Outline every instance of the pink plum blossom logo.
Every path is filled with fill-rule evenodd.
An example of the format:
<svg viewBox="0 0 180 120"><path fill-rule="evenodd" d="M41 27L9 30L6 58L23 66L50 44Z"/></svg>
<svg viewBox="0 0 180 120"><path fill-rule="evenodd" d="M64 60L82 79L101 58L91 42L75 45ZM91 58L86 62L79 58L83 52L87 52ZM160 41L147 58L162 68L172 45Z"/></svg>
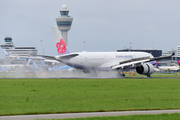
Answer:
<svg viewBox="0 0 180 120"><path fill-rule="evenodd" d="M64 53L66 50L66 44L63 39L60 39L60 43L59 41L56 45L58 53Z"/></svg>

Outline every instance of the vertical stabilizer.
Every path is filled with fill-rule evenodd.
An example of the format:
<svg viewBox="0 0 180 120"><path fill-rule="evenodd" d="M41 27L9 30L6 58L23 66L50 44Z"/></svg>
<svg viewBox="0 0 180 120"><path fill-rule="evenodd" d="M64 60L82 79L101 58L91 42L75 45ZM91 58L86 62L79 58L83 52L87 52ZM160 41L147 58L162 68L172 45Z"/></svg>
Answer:
<svg viewBox="0 0 180 120"><path fill-rule="evenodd" d="M62 37L57 27L55 26L51 26L53 35L55 42L55 43L59 42L60 39L62 39Z"/></svg>
<svg viewBox="0 0 180 120"><path fill-rule="evenodd" d="M153 61L149 63L153 65L153 66L156 65L156 61Z"/></svg>
<svg viewBox="0 0 180 120"><path fill-rule="evenodd" d="M56 47L57 49L58 55L60 55L69 54L70 52L68 48L61 35L60 32L56 26L51 26L54 38Z"/></svg>
<svg viewBox="0 0 180 120"><path fill-rule="evenodd" d="M40 60L43 66L45 67L46 65L43 60Z"/></svg>
<svg viewBox="0 0 180 120"><path fill-rule="evenodd" d="M9 53L4 50L2 51L7 55L5 56L13 57L19 59L21 59L17 56L13 56L9 54Z"/></svg>
<svg viewBox="0 0 180 120"><path fill-rule="evenodd" d="M34 61L33 60L33 65L35 68L38 67Z"/></svg>
<svg viewBox="0 0 180 120"><path fill-rule="evenodd" d="M156 63L156 67L158 67L159 66L157 60Z"/></svg>
<svg viewBox="0 0 180 120"><path fill-rule="evenodd" d="M180 65L180 60L177 60L177 63L179 67Z"/></svg>
<svg viewBox="0 0 180 120"><path fill-rule="evenodd" d="M31 61L31 59L27 58L26 57L27 67Z"/></svg>

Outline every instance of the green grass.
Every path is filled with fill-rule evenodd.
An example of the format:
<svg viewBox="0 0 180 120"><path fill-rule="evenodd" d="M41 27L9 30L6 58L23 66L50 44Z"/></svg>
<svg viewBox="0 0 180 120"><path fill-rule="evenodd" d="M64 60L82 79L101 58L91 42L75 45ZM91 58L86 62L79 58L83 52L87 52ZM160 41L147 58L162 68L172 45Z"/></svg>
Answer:
<svg viewBox="0 0 180 120"><path fill-rule="evenodd" d="M119 116L103 117L97 117L81 118L76 118L60 119L50 119L53 120L179 120L180 118L180 113L175 113L171 114L165 114L149 115L133 115L123 116Z"/></svg>
<svg viewBox="0 0 180 120"><path fill-rule="evenodd" d="M0 115L30 114L56 113L80 112L99 111L108 111L131 110L141 110L164 109L180 109L180 79L0 79Z"/></svg>

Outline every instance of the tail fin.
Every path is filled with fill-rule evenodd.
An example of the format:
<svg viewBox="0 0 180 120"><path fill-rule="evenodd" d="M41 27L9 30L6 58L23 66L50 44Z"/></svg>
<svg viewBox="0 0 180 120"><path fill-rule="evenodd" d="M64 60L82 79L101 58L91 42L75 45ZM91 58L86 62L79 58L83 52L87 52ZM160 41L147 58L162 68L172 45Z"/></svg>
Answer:
<svg viewBox="0 0 180 120"><path fill-rule="evenodd" d="M17 56L13 56L9 54L9 53L4 50L2 51L7 55L5 56L13 57L19 59L21 59Z"/></svg>
<svg viewBox="0 0 180 120"><path fill-rule="evenodd" d="M43 60L40 60L43 66L47 66L46 65Z"/></svg>
<svg viewBox="0 0 180 120"><path fill-rule="evenodd" d="M153 61L150 63L154 66L157 66L158 65L157 61Z"/></svg>
<svg viewBox="0 0 180 120"><path fill-rule="evenodd" d="M177 63L180 67L180 60L177 60Z"/></svg>
<svg viewBox="0 0 180 120"><path fill-rule="evenodd" d="M69 54L70 52L68 48L61 35L59 31L56 26L51 26L54 38L57 50L59 56L60 55Z"/></svg>
<svg viewBox="0 0 180 120"><path fill-rule="evenodd" d="M156 68L158 66L158 62L156 60Z"/></svg>
<svg viewBox="0 0 180 120"><path fill-rule="evenodd" d="M34 61L33 60L33 65L34 67L38 67Z"/></svg>
<svg viewBox="0 0 180 120"><path fill-rule="evenodd" d="M28 66L31 60L32 59L26 58L27 65L26 63L27 67Z"/></svg>
<svg viewBox="0 0 180 120"><path fill-rule="evenodd" d="M9 53L4 50L3 51L7 56L11 56Z"/></svg>

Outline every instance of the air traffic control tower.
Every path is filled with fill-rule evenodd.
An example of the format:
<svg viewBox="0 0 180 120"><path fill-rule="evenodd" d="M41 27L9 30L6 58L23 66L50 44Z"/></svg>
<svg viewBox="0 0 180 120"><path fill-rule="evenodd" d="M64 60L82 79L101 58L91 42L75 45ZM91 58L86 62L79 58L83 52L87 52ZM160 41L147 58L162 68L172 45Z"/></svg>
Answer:
<svg viewBox="0 0 180 120"><path fill-rule="evenodd" d="M70 29L72 24L73 18L68 15L69 14L69 10L68 10L66 5L62 5L62 9L60 11L61 16L60 16L57 18L56 19L57 24L58 28L61 32L61 34L66 44L68 45L68 33L67 33Z"/></svg>

